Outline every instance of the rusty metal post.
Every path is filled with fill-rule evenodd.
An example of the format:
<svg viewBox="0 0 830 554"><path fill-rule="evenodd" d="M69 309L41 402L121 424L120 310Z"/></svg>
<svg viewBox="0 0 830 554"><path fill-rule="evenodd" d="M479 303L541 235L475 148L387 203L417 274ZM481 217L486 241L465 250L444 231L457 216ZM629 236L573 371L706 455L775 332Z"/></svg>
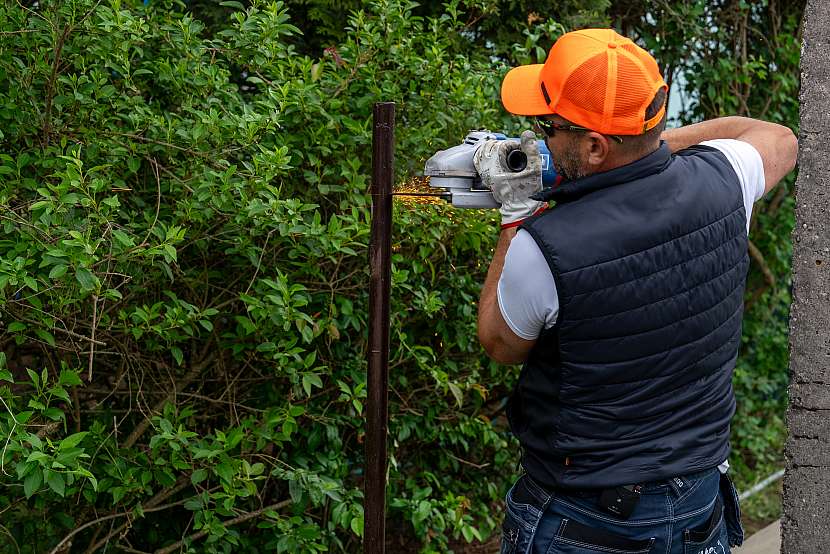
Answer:
<svg viewBox="0 0 830 554"><path fill-rule="evenodd" d="M374 104L373 117L373 171L371 187L372 206L370 248L369 252L371 273L369 305L368 384L365 484L364 495L364 554L383 554L385 550L385 506L387 455L389 330L389 311L391 260L392 189L394 160L394 132L395 104L390 102Z"/></svg>

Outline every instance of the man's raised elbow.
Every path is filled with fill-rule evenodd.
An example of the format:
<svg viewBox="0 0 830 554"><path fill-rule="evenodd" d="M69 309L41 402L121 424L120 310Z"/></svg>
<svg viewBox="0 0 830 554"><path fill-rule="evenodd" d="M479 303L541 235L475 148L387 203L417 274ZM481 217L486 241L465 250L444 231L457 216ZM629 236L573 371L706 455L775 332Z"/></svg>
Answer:
<svg viewBox="0 0 830 554"><path fill-rule="evenodd" d="M502 350L497 349L493 349L489 350L486 347L485 350L489 358L497 363L504 365L512 365L522 363L524 360L519 359L514 356L508 355L508 353Z"/></svg>
<svg viewBox="0 0 830 554"><path fill-rule="evenodd" d="M796 166L798 154L798 138L789 127L783 127L782 135L783 135L781 142L783 147L786 148L788 155L787 164L787 173L793 170Z"/></svg>
<svg viewBox="0 0 830 554"><path fill-rule="evenodd" d="M498 357L499 352L498 351L495 337L491 334L483 332L481 326L478 327L478 339L481 346L489 358L498 363L502 363Z"/></svg>
<svg viewBox="0 0 830 554"><path fill-rule="evenodd" d="M504 343L495 336L487 336L479 332L478 336L480 344L489 358L497 363L507 365L521 363L525 360L517 358L516 353L510 351Z"/></svg>

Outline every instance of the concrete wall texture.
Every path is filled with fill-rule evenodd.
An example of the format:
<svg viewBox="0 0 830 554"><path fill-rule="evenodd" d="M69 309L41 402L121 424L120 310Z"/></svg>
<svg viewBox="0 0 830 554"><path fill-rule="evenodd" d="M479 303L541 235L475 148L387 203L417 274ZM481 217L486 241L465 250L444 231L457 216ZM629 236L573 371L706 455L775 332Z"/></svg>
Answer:
<svg viewBox="0 0 830 554"><path fill-rule="evenodd" d="M808 0L805 12L801 66L799 176L795 187L796 209L796 226L793 233L793 297L790 321L790 402L787 416L789 433L786 449L782 527L782 554L811 554L830 553L830 155L830 5L829 0Z"/></svg>

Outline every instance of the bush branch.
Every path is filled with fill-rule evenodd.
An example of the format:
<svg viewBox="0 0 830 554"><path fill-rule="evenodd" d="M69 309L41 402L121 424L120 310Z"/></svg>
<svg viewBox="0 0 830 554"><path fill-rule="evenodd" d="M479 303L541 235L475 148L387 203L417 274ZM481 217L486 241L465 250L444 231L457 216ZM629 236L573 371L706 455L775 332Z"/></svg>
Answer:
<svg viewBox="0 0 830 554"><path fill-rule="evenodd" d="M236 518L223 522L222 526L226 528L257 517L266 511L273 510L277 510L292 503L291 499L279 502L252 512L250 512ZM201 539L207 535L210 531L202 530L191 535L166 547L156 550L153 554L170 554L178 549L187 541L193 541Z"/></svg>

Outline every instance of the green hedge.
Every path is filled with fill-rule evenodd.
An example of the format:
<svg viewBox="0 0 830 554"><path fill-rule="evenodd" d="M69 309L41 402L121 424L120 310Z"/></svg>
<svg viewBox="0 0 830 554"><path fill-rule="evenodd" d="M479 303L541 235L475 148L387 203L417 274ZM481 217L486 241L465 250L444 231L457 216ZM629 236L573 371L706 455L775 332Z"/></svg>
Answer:
<svg viewBox="0 0 830 554"><path fill-rule="evenodd" d="M302 38L280 2L231 3L225 27L210 33L178 3L77 0L0 8L3 34L0 50L0 178L0 277L3 344L0 435L11 435L3 450L2 534L22 552L46 552L67 537L74 553L121 544L145 551L183 541L195 552L278 552L357 551L361 534L368 279L367 256L372 103L388 99L398 102L397 167L401 179L418 168L429 153L458 141L469 127L506 124L498 101L499 65L460 55L450 39L464 28L453 8L438 20L414 17L409 4L385 0L347 18L348 38L317 60L295 53ZM516 372L489 364L475 341L475 304L497 228L493 213L453 212L446 206L397 205L395 217L392 314L390 518L405 536L444 549L449 541L487 537L499 521L492 515L514 470L515 455L498 414Z"/></svg>

